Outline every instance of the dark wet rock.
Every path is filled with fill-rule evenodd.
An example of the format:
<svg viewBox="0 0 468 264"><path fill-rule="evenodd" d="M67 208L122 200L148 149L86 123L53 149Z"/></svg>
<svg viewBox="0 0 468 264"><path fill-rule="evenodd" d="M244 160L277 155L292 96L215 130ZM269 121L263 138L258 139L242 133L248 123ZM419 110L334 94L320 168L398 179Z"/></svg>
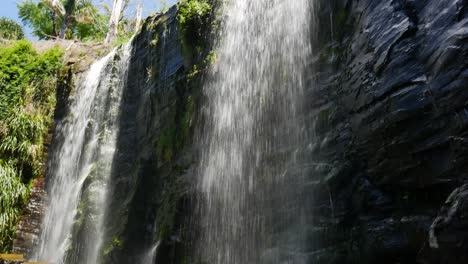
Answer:
<svg viewBox="0 0 468 264"><path fill-rule="evenodd" d="M133 44L133 53L129 66L127 83L123 91L119 129L119 133L111 176L110 196L105 226L106 238L104 242L104 263L142 263L157 243L156 263L177 263L186 257L180 251L185 250L189 242L186 225L191 211L190 201L190 183L193 179L194 150L192 145L198 106L201 92L199 84L201 75L195 72L188 76L193 68L192 62L198 64L198 69L203 70L197 57L203 59L206 54L200 51L188 64L180 42L181 35L176 18L178 10L174 7L164 14L157 14L147 19L143 24L141 32L134 37Z"/></svg>
<svg viewBox="0 0 468 264"><path fill-rule="evenodd" d="M30 256L32 248L37 245L39 238L42 219L45 207L46 198L45 183L44 178L34 179L28 204L24 211L19 223L16 227L16 232L15 239L13 243L13 253L17 254L21 254L27 257Z"/></svg>
<svg viewBox="0 0 468 264"><path fill-rule="evenodd" d="M423 260L425 259L431 261L428 263L464 263L468 262L468 184L466 184L461 187L454 190L450 195L441 209L437 217L431 225L429 233L429 240L421 255Z"/></svg>
<svg viewBox="0 0 468 264"><path fill-rule="evenodd" d="M313 189L315 206L312 224L331 229L330 241L315 240L316 256L330 256L313 263L455 263L459 262L426 258L418 253L428 246L430 227L443 204L452 191L466 181L468 147L467 143L468 59L468 20L466 16L466 1L452 0L443 1L433 0L352 1L321 1L317 49L321 52L311 64L316 71L310 81L308 117L311 130L310 144L315 162L329 164L329 169L315 171L312 177L321 183ZM466 226L459 225L457 230L444 229L445 234L456 241L466 241ZM340 259L335 259L326 253L334 245L346 245L339 253ZM446 250L440 249L438 255L451 255L448 244ZM345 235L336 237L337 231Z"/></svg>

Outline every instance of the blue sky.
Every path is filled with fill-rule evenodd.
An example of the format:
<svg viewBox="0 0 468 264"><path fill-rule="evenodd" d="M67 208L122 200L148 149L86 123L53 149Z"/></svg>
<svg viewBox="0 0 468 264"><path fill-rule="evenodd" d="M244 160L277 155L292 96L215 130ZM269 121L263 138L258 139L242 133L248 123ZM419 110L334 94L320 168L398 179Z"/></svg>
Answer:
<svg viewBox="0 0 468 264"><path fill-rule="evenodd" d="M162 7L169 7L176 3L176 0L141 0L143 3L143 16L146 17L152 13L158 11ZM17 21L21 23L17 15L17 11L16 4L17 2L21 2L23 0L0 0L1 2L0 13L0 17L7 17ZM136 6L139 0L131 0L130 8L129 12L133 13ZM112 0L93 0L98 3L100 2L111 3L112 5ZM27 38L31 38L30 30L26 27L25 29L27 36Z"/></svg>

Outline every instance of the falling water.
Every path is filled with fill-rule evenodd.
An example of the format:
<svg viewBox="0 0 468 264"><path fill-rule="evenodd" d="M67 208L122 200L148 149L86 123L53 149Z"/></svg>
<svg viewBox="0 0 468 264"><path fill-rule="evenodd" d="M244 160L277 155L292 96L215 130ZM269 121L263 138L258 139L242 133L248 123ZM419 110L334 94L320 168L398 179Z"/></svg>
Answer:
<svg viewBox="0 0 468 264"><path fill-rule="evenodd" d="M123 89L125 83L131 50L131 41L120 49L116 49L106 56L93 64L84 79L76 88L68 114L65 120L57 126L59 146L54 149L49 166L49 172L51 179L48 192L49 196L48 207L43 222L43 228L39 244L34 253L34 259L54 263L98 263L99 253L103 237L102 228L108 180L110 175L118 133L119 108Z"/></svg>
<svg viewBox="0 0 468 264"><path fill-rule="evenodd" d="M157 251L159 247L160 244L159 240L155 245L150 248L144 257L141 264L155 264L156 259L157 255Z"/></svg>
<svg viewBox="0 0 468 264"><path fill-rule="evenodd" d="M306 61L311 57L310 26L313 0L231 0L222 8L226 18L218 50L218 60L205 87L205 92L208 102L204 112L206 119L205 127L201 129L201 160L199 168L199 184L202 195L200 208L202 235L198 247L200 263L236 264L259 263L304 263L308 260L299 252L305 238L301 236L301 215L305 205L300 202L297 186L301 184L303 173L298 169L303 145L304 129L300 119Z"/></svg>

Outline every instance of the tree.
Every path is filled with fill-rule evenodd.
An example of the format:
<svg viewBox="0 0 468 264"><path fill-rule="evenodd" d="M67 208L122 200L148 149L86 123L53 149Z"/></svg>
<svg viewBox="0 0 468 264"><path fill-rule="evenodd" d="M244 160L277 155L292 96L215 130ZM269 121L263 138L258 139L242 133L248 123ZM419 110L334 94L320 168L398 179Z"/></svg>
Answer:
<svg viewBox="0 0 468 264"><path fill-rule="evenodd" d="M22 28L19 24L12 20L7 18L0 18L0 38L3 39L12 39L16 40L23 39L24 37L24 33Z"/></svg>
<svg viewBox="0 0 468 264"><path fill-rule="evenodd" d="M114 0L111 14L109 24L109 30L107 34L105 42L109 43L115 40L115 39L118 34L118 27L123 10L123 0Z"/></svg>
<svg viewBox="0 0 468 264"><path fill-rule="evenodd" d="M25 25L30 26L33 30L33 34L42 39L48 39L58 37L63 39L75 37L79 39L102 39L106 31L106 16L100 13L100 10L92 4L91 0L40 0L39 2L32 0L26 0L19 4L18 3L19 15Z"/></svg>
<svg viewBox="0 0 468 264"><path fill-rule="evenodd" d="M24 24L32 28L32 33L40 39L48 39L51 37L57 37L57 17L52 10L45 6L43 2L36 3L32 0L27 0L22 3L18 3L19 16Z"/></svg>
<svg viewBox="0 0 468 264"><path fill-rule="evenodd" d="M141 0L138 4L136 12L135 30L135 32L138 32L139 28L140 29L142 17L143 7Z"/></svg>

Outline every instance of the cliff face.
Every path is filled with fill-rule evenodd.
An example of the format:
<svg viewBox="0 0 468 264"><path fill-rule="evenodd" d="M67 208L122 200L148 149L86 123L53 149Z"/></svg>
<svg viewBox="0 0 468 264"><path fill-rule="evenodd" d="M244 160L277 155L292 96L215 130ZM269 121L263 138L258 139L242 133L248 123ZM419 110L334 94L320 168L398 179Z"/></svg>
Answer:
<svg viewBox="0 0 468 264"><path fill-rule="evenodd" d="M467 256L466 232L467 228L466 203L467 135L468 114L466 109L468 74L468 27L466 14L468 2L455 0L387 1L320 1L315 35L312 39L316 56L310 60L310 76L304 115L309 132L306 150L311 161L305 167L311 182L302 188L304 202L313 200L307 231L309 238L308 255L313 263L455 263L464 262ZM190 248L191 236L196 237L196 230L187 230L186 222L194 206L185 199L196 191L190 185L195 158L191 133L179 123L190 108L190 99L200 104L200 87L188 86L183 73L187 71L177 37L174 18L167 20L166 40L159 38L157 48L152 48L145 29L135 40L136 53L131 71L127 99L128 113L134 115L121 137L129 152L121 157L118 181L120 188L115 204L127 203L128 216L116 215L108 219L128 219L116 225L124 229L129 251L146 248L150 245L134 246L142 242L141 238L152 232L164 232L164 245L158 250L162 263L182 263L185 254L179 248ZM156 227L167 219L162 212L179 212L169 219L169 229L161 230ZM183 141L164 142L167 135L178 136L187 135ZM144 75L150 73L158 77L148 81ZM188 120L198 122L196 110ZM145 96L143 102L133 99ZM136 175L133 182L127 176Z"/></svg>
<svg viewBox="0 0 468 264"><path fill-rule="evenodd" d="M370 1L334 1L322 4L317 48L321 51L313 61L316 85L310 89L310 124L313 124L311 146L315 160L329 164L316 169L315 177L320 181L315 191L316 221L313 225L323 228L317 247L320 263L458 263L467 260L466 234L467 220L463 210L466 199L464 188L454 190L466 183L467 153L467 83L468 27L466 13L468 2L452 0L442 1ZM440 210L438 220L434 221Z"/></svg>
<svg viewBox="0 0 468 264"><path fill-rule="evenodd" d="M201 61L207 53L201 50L196 54L182 51L189 48L180 44L183 36L178 28L177 11L175 7L166 13L148 18L144 23L142 30L133 40L133 54L129 67L127 84L123 91L117 148L112 175L106 226L107 241L103 248L104 263L167 263L185 258L179 251L184 249L187 242L186 225L191 207L189 202L190 180L193 176L194 153L192 145L194 132L194 125L198 116L195 110L200 100ZM198 63L198 68L193 66Z"/></svg>

